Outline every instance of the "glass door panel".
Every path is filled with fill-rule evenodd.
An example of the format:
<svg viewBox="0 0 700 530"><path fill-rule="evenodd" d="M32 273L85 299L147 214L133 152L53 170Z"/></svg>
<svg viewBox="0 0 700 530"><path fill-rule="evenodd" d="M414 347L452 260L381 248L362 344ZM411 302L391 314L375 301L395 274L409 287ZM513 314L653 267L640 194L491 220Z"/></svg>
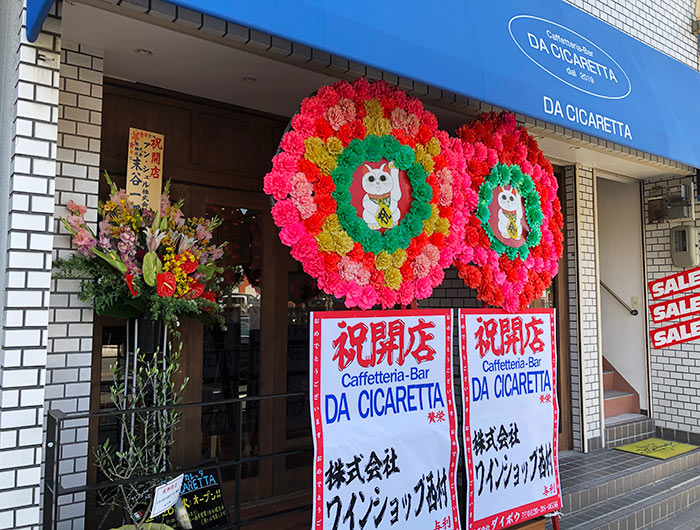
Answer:
<svg viewBox="0 0 700 530"><path fill-rule="evenodd" d="M232 207L208 206L207 216L219 216L225 220L216 232L217 244L226 243L222 264L225 269L222 278L226 328L208 327L204 330L202 357L202 402L211 402L260 395L261 360L262 256L262 213L258 210ZM202 433L201 456L203 460L210 458L223 462L235 460L238 453L244 458L261 454L260 425L261 417L260 402L242 402L240 418L237 404L228 403L204 406L202 412ZM241 474L243 481L241 495L243 500L256 498L268 488L261 483L260 462L250 462L242 465ZM222 480L227 483L235 479L235 467L228 467L222 471ZM241 422L241 438L237 439L239 417Z"/></svg>
<svg viewBox="0 0 700 530"><path fill-rule="evenodd" d="M286 318L286 348L285 387L278 392L295 393L303 392L307 395L285 399L285 407L278 406L274 413L283 417L275 433L276 451L300 451L278 460L275 470L274 492L278 494L311 489L312 483L313 444L308 399L309 375L309 316L312 311L344 310L343 304L329 295L319 290L314 279L304 273L301 266L289 256L289 250L282 246L280 250L284 255L282 262L286 264L287 305Z"/></svg>

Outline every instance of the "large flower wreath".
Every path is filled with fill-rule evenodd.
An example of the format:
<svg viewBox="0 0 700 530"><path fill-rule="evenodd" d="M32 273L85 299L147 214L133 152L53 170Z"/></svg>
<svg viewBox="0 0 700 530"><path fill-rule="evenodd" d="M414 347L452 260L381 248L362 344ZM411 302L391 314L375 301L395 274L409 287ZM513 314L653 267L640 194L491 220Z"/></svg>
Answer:
<svg viewBox="0 0 700 530"><path fill-rule="evenodd" d="M464 246L465 212L475 207L476 195L471 189L460 141L437 129L437 119L416 99L384 82L371 83L363 78L351 84L343 81L322 88L314 95L305 99L281 142L281 151L273 158L273 169L265 177L264 190L273 197L272 216L280 231L280 240L291 248L291 255L303 264L304 271L318 280L319 288L338 298L345 297L345 306L366 309L378 304L385 308L428 297L444 277L444 271ZM357 196L358 179L368 178L372 186L390 174L403 176L404 201L397 204L392 195L366 193L359 206ZM361 207L367 200L371 210L383 212L375 218L362 213Z"/></svg>
<svg viewBox="0 0 700 530"><path fill-rule="evenodd" d="M459 274L468 286L476 289L478 298L490 305L501 307L511 312L525 308L548 288L558 269L558 261L562 254L562 229L563 221L557 191L558 186L551 165L526 129L517 125L514 115L509 113L488 113L480 116L472 123L462 126L457 132L462 141L473 188L479 195L478 205L468 218L463 252L455 262Z"/></svg>

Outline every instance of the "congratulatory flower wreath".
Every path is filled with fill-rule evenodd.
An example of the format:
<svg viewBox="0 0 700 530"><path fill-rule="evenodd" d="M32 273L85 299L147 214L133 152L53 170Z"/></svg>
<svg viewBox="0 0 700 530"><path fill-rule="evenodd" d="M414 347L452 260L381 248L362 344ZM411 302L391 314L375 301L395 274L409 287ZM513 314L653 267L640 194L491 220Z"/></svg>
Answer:
<svg viewBox="0 0 700 530"><path fill-rule="evenodd" d="M444 270L464 248L466 214L476 206L476 194L471 189L461 142L438 130L436 117L424 109L420 101L385 83L360 79L351 84L343 81L322 88L314 95L305 99L281 142L280 151L273 159L273 170L265 177L264 190L275 199L271 214L280 231L280 240L291 248L291 255L302 263L306 273L317 279L320 288L338 298L345 297L345 306L366 309L378 304L385 308L428 297L444 277Z"/></svg>
<svg viewBox="0 0 700 530"><path fill-rule="evenodd" d="M478 204L468 217L463 251L455 262L459 275L469 287L476 289L478 298L490 305L501 307L511 312L525 308L547 288L556 274L563 247L561 207L557 195L557 181L553 174L551 163L547 161L534 138L523 127L517 126L514 115L509 113L480 115L473 123L462 126L457 132L462 140L473 189L478 192Z"/></svg>

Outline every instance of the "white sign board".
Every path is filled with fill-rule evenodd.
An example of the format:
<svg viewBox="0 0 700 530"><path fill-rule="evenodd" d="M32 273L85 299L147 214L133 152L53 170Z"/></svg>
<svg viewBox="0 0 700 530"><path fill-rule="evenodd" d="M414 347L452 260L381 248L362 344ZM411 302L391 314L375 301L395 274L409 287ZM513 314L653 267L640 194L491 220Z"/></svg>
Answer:
<svg viewBox="0 0 700 530"><path fill-rule="evenodd" d="M557 446L558 423L554 309L527 310L513 315L500 310L478 309L461 309L459 314L461 363L464 411L464 437L467 480L467 522L469 530L499 530L561 508L561 492L558 469Z"/></svg>
<svg viewBox="0 0 700 530"><path fill-rule="evenodd" d="M151 512L151 517L155 517L163 513L171 507L175 505L180 494L184 477L184 473L168 482L155 488L153 506Z"/></svg>
<svg viewBox="0 0 700 530"><path fill-rule="evenodd" d="M362 528L385 529L394 528L459 530L459 519L455 480L458 450L452 368L452 310L409 310L405 311L320 312L311 314L311 414L313 422L315 453L313 530L331 530Z"/></svg>

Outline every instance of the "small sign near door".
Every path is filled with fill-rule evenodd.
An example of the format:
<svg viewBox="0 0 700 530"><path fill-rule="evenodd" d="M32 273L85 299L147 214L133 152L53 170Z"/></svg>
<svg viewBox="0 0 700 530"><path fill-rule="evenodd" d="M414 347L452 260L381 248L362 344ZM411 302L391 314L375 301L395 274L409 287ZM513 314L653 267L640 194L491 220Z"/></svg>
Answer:
<svg viewBox="0 0 700 530"><path fill-rule="evenodd" d="M127 194L132 204L143 208L148 207L155 212L160 212L162 181L162 170L164 150L164 135L133 128L129 129L129 138L126 185Z"/></svg>
<svg viewBox="0 0 700 530"><path fill-rule="evenodd" d="M458 458L457 432L452 369L452 313L450 309L436 310L323 312L311 313L311 412L314 435L315 457L313 529L391 528L459 530L459 519L455 476Z"/></svg>
<svg viewBox="0 0 700 530"><path fill-rule="evenodd" d="M182 486L184 475L181 474L168 482L155 488L153 504L151 514L154 517L158 516L176 504Z"/></svg>
<svg viewBox="0 0 700 530"><path fill-rule="evenodd" d="M179 513L174 501L164 512L161 518L154 518L153 523L162 523L174 529L190 527L195 530L213 529L229 523L226 505L222 493L220 476L217 469L205 467L180 476L180 487L177 491L182 506L181 510L186 513L186 517L189 521L189 525L183 526L181 521L182 517Z"/></svg>
<svg viewBox="0 0 700 530"><path fill-rule="evenodd" d="M461 371L464 409L463 433L467 477L467 524L469 530L499 530L559 509L562 505L558 465L558 412L556 383L555 314L554 309L534 309L517 313L485 309L459 309Z"/></svg>

